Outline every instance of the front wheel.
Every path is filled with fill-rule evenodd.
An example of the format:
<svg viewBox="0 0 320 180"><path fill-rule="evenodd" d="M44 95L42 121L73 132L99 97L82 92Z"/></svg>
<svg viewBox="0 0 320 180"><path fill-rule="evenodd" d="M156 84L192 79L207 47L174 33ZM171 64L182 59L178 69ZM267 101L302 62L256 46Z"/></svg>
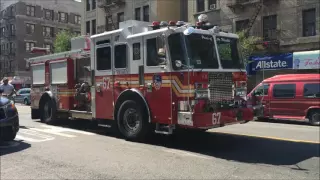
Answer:
<svg viewBox="0 0 320 180"><path fill-rule="evenodd" d="M117 116L117 122L118 128L120 132L126 139L133 140L140 140L144 138L149 130L150 130L150 124L148 123L148 119L147 114L142 106L136 102L132 100L128 100L124 102L123 102L119 109Z"/></svg>
<svg viewBox="0 0 320 180"><path fill-rule="evenodd" d="M310 124L315 126L320 125L320 110L314 110L310 113L309 118L309 120Z"/></svg>

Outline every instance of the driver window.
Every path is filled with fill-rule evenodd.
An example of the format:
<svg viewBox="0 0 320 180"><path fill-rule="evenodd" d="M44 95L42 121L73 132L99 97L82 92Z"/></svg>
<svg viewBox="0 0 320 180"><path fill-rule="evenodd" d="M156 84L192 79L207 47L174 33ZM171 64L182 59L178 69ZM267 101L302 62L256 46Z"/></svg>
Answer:
<svg viewBox="0 0 320 180"><path fill-rule="evenodd" d="M264 85L260 85L254 92L255 96L267 96L268 95L269 85L270 84L262 84Z"/></svg>
<svg viewBox="0 0 320 180"><path fill-rule="evenodd" d="M164 65L166 61L166 53L165 46L163 40L159 35L157 38L147 39L147 66L155 66Z"/></svg>
<svg viewBox="0 0 320 180"><path fill-rule="evenodd" d="M179 69L178 67L177 69L175 62L176 60L180 60L182 63L183 64L187 64L185 58L184 52L181 39L181 35L178 33L174 34L169 35L168 39L169 49L170 54L173 68L175 70Z"/></svg>

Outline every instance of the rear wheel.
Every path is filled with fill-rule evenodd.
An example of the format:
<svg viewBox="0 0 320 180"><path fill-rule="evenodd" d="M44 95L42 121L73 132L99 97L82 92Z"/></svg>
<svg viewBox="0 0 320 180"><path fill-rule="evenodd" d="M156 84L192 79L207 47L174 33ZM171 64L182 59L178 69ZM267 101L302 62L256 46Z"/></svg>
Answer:
<svg viewBox="0 0 320 180"><path fill-rule="evenodd" d="M308 119L309 117L309 120L310 124L316 126L320 125L320 110L312 110L310 113Z"/></svg>
<svg viewBox="0 0 320 180"><path fill-rule="evenodd" d="M117 122L118 128L120 132L126 139L131 140L143 140L150 129L150 125L148 121L147 113L146 113L144 108L138 103L132 100L128 100L124 102L123 102L119 109L117 116Z"/></svg>
<svg viewBox="0 0 320 180"><path fill-rule="evenodd" d="M49 100L46 100L41 109L41 122L43 122L49 124L55 124L57 122L56 113L56 108L52 100L51 99L47 99Z"/></svg>

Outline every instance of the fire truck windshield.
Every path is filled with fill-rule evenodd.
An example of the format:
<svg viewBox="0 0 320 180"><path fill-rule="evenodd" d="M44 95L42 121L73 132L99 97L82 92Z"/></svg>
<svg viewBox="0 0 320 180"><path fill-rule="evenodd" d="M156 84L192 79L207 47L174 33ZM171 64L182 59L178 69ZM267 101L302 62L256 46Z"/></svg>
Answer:
<svg viewBox="0 0 320 180"><path fill-rule="evenodd" d="M239 53L238 45L238 41L236 38L222 37L216 36L218 50L222 67L222 68L227 69L237 69L239 68L243 69L245 67L244 66L243 62Z"/></svg>
<svg viewBox="0 0 320 180"><path fill-rule="evenodd" d="M177 70L180 68L175 67L174 60L180 60L183 64L191 66L195 69L216 69L219 67L217 58L214 47L214 40L213 36L209 35L197 34L191 34L186 36L181 33L177 33L175 34L171 34L168 38L168 40L173 68ZM189 56L190 62L186 61ZM183 53L187 51L189 53ZM184 46L184 42L185 44L187 46Z"/></svg>

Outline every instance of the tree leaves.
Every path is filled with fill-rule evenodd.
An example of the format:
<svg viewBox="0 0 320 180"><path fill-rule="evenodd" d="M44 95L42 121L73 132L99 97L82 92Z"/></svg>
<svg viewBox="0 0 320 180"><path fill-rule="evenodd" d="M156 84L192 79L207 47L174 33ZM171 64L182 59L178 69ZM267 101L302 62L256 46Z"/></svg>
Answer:
<svg viewBox="0 0 320 180"><path fill-rule="evenodd" d="M56 38L54 44L54 52L57 53L61 52L70 51L71 49L71 38L76 37L76 34L74 34L69 31L68 31L62 30L64 31L60 31L56 36Z"/></svg>
<svg viewBox="0 0 320 180"><path fill-rule="evenodd" d="M242 54L244 59L244 62L247 63L250 56L257 51L262 50L257 48L257 43L263 39L260 37L252 36L248 36L245 31L239 31L241 32L237 32L237 33L239 37L239 44L241 47Z"/></svg>

